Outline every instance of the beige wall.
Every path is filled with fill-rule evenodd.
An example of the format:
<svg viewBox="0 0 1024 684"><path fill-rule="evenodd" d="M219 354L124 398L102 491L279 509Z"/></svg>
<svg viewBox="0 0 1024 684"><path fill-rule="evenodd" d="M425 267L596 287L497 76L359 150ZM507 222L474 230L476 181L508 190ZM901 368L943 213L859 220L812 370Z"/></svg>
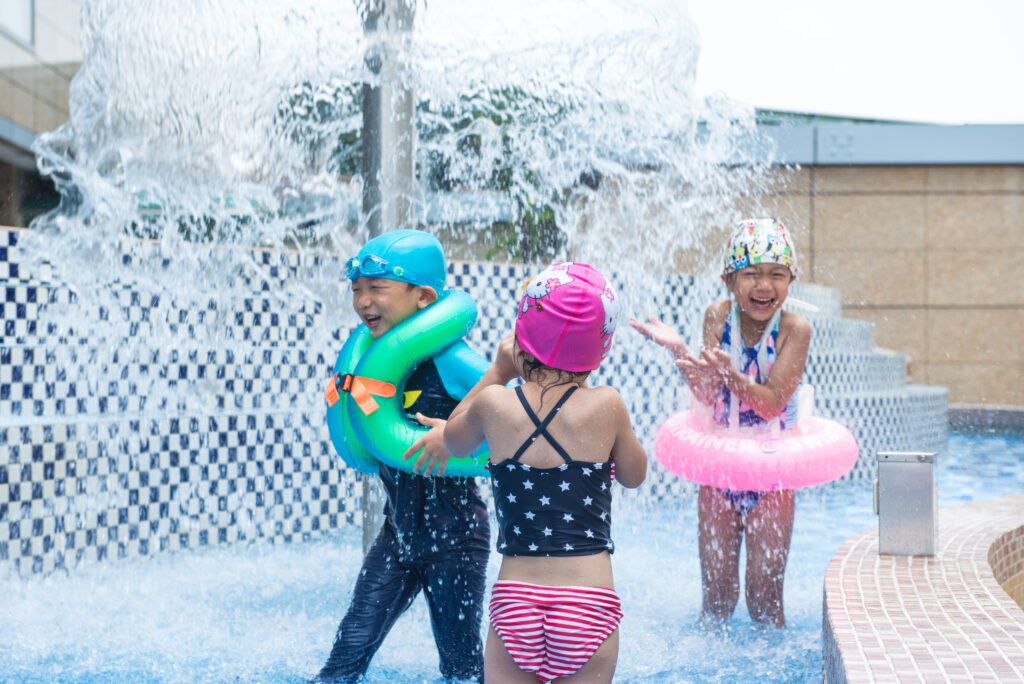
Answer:
<svg viewBox="0 0 1024 684"><path fill-rule="evenodd" d="M1020 263L1024 245L1024 166L822 166L779 171L778 193L764 199L798 234L806 279L841 291L845 316L875 322L877 346L908 353L913 382L948 386L951 403L1024 405L1024 285Z"/></svg>
<svg viewBox="0 0 1024 684"><path fill-rule="evenodd" d="M24 45L0 33L0 115L34 133L52 130L68 119L68 91L70 83L81 61L78 33L78 20L83 0L35 0L35 37L33 45Z"/></svg>

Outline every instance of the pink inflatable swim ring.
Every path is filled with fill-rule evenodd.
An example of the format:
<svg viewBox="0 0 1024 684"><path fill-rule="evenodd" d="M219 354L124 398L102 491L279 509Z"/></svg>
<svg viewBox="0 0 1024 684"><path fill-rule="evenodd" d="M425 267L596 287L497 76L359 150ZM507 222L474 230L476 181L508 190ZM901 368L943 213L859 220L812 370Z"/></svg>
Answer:
<svg viewBox="0 0 1024 684"><path fill-rule="evenodd" d="M852 434L843 426L833 421L813 416L802 418L798 426L783 431L776 437L766 430L749 431L745 429L733 435L725 428L711 432L706 431L700 419L691 411L684 411L670 417L660 428L655 443L655 452L661 463L670 471L691 481L724 489L762 491L803 488L824 483L841 477L851 470L857 460L858 446Z"/></svg>

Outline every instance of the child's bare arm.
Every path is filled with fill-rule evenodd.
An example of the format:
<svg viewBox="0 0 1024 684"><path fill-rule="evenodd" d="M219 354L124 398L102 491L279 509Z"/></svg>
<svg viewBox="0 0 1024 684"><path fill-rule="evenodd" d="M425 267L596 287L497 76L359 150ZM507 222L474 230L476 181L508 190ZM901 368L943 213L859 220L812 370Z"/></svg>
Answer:
<svg viewBox="0 0 1024 684"><path fill-rule="evenodd" d="M718 372L701 359L687 353L685 356L676 360L676 364L685 378L696 400L702 404L709 405L715 401L722 383L722 378ZM715 302L705 310L702 333L703 341L702 349L710 349L718 347L725 320L728 315L729 302Z"/></svg>
<svg viewBox="0 0 1024 684"><path fill-rule="evenodd" d="M481 408L476 405L479 398L492 387L503 387L518 375L513 359L514 336L509 334L500 342L493 362L484 375L456 407L452 412L444 429L444 444L451 454L458 457L468 455L475 451L485 439L481 417Z"/></svg>
<svg viewBox="0 0 1024 684"><path fill-rule="evenodd" d="M449 419L444 427L444 443L446 448L453 456L458 457L466 456L473 453L485 439L484 426L481 414L483 406L487 400L488 386L480 388L475 396L476 400L472 400L458 415L453 414Z"/></svg>
<svg viewBox="0 0 1024 684"><path fill-rule="evenodd" d="M492 385L499 385L504 386L519 375L513 360L513 352L515 339L513 334L509 334L502 339L496 351L494 360L481 379L467 394L455 408L449 417L449 421L468 409L478 394L485 388Z"/></svg>
<svg viewBox="0 0 1024 684"><path fill-rule="evenodd" d="M671 352L675 363L696 398L703 403L709 403L713 400L720 382L717 375L713 373L687 350L682 337L676 329L651 316L648 323L643 323L634 318L630 319L630 325L645 337L666 348ZM707 344L709 315L713 307L709 307L705 315L704 330L705 345Z"/></svg>
<svg viewBox="0 0 1024 684"><path fill-rule="evenodd" d="M726 386L763 419L771 420L781 413L798 387L804 370L811 337L811 326L803 316L786 312L780 324L780 335L777 359L765 384L761 385L733 367L728 354L720 349L701 352L704 359L711 365L716 366Z"/></svg>
<svg viewBox="0 0 1024 684"><path fill-rule="evenodd" d="M646 324L632 317L629 321L631 326L648 339L669 350L675 358L682 358L687 352L683 338L675 328L661 321L656 317L652 315Z"/></svg>
<svg viewBox="0 0 1024 684"><path fill-rule="evenodd" d="M443 475L450 455L444 446L443 431L445 424L444 420L425 416L418 412L415 417L419 423L429 428L427 432L412 444L403 455L403 459L408 460L418 453L420 454L412 468L412 472L430 475L436 469L438 475Z"/></svg>
<svg viewBox="0 0 1024 684"><path fill-rule="evenodd" d="M620 395L609 387L610 397L609 401L617 429L614 443L611 452L611 459L615 466L615 478L622 485L629 488L636 488L645 480L647 469L647 456L632 427L628 411Z"/></svg>
<svg viewBox="0 0 1024 684"><path fill-rule="evenodd" d="M413 467L413 472L432 473L436 467L438 476L444 474L448 460L452 455L463 456L472 453L483 440L482 436L477 444L467 452L454 453L447 447L446 420L416 414L416 418L422 425L432 428L408 449L402 457L407 460L419 452L420 455ZM454 409L448 421L467 410L477 395L486 387L496 384L504 385L516 375L515 367L511 360L513 338L510 334L499 345L495 360L480 380ZM502 381L510 372L511 376Z"/></svg>

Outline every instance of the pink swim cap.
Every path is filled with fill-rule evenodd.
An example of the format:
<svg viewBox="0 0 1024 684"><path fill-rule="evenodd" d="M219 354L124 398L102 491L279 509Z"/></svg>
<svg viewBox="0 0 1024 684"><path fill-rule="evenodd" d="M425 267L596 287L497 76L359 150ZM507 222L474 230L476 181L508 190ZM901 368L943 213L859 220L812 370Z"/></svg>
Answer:
<svg viewBox="0 0 1024 684"><path fill-rule="evenodd" d="M598 367L610 350L619 308L615 290L600 272L585 263L561 262L550 266L528 282L518 310L516 326L516 336L519 346L549 367L574 372L590 371Z"/></svg>

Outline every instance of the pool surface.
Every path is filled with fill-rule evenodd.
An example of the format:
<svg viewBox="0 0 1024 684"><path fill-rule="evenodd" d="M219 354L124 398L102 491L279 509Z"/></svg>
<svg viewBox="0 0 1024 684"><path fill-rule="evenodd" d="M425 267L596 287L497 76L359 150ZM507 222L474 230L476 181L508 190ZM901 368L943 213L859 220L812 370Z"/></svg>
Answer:
<svg viewBox="0 0 1024 684"><path fill-rule="evenodd" d="M314 542L279 546L265 545L178 553L130 561L113 561L42 579L1 579L0 682L232 682L303 682L316 673L328 652L360 564L361 531L354 528ZM827 486L800 492L785 589L788 630L758 628L748 618L742 597L733 619L711 632L698 628L700 585L696 541L696 496L688 496L671 505L655 505L619 490L614 531L618 549L614 557L617 586L626 610L616 682L820 682L822 581L829 560L845 539L878 523L871 509L871 488L860 486ZM1024 492L1024 437L952 435L937 465L939 506ZM438 682L437 661L423 599L418 599L388 637L368 671L368 682ZM496 576L498 556L492 555L489 577Z"/></svg>

